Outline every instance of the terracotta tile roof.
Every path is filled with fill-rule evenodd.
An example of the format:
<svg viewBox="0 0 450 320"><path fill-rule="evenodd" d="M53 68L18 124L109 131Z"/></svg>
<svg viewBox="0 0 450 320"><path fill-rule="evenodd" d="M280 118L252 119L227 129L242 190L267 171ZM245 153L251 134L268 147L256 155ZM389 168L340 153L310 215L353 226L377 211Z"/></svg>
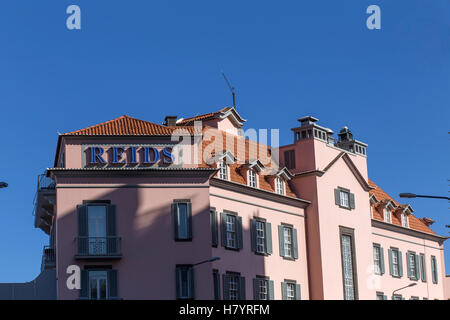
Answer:
<svg viewBox="0 0 450 320"><path fill-rule="evenodd" d="M184 125L189 124L195 121L197 121L211 119L220 114L228 111L232 108L230 107L226 107L219 110L215 112L209 113L208 113L187 118L184 119L178 122L177 121L177 125Z"/></svg>
<svg viewBox="0 0 450 320"><path fill-rule="evenodd" d="M241 136L234 135L211 127L207 127L202 131L210 130L218 135L222 135L222 140L224 144L228 140L233 142L233 150L224 150L221 152L230 151L239 163L229 164L230 180L234 182L247 185L245 170L241 170L247 166L243 162L248 163L252 160L259 159L264 163L269 163L265 166L269 168L271 163L266 158L271 156L271 147L252 141ZM275 192L275 187L271 181L271 176L268 175L258 174L259 182L258 187L263 190ZM202 142L202 155L204 155L207 147L211 148L211 144L218 143L213 147L216 151L223 147L220 142L215 140L212 142L205 139ZM288 182L286 183L285 194L288 196L298 198L291 189ZM211 167L217 167L217 164L212 164ZM263 154L259 152L263 150Z"/></svg>
<svg viewBox="0 0 450 320"><path fill-rule="evenodd" d="M176 130L182 128L174 127L169 127L138 119L123 115L121 117L72 132L66 133L64 135L96 136L151 136L158 135L169 136ZM194 133L194 127L183 127L182 129L188 130L190 133Z"/></svg>
<svg viewBox="0 0 450 320"><path fill-rule="evenodd" d="M427 224L423 218L421 219L416 217L411 213L408 217L409 228L415 230L431 234L436 235L436 234ZM377 198L378 201L382 202L386 202L390 200L394 202L398 206L404 207L407 205L401 205L391 197L373 182L369 178L369 185L375 188L368 192ZM380 206L376 204L372 204L373 212L373 219L381 221L384 221L384 212L383 210L384 206ZM391 216L392 225L393 224L401 226L401 218L400 214L396 214L392 213ZM394 210L394 212L398 212L398 210Z"/></svg>
<svg viewBox="0 0 450 320"><path fill-rule="evenodd" d="M227 139L234 142L234 147L231 151L235 157L239 157L247 163L251 160L260 159L264 156L258 151L263 150L267 150L267 156L271 154L270 147L263 145L261 149L259 143L207 126L204 125L201 132L193 126L169 127L138 119L125 115L118 118L72 132L66 133L62 136L169 136L176 130L186 130L191 134L198 133L196 134L204 133L208 130L213 130L214 133L222 136L222 140L225 145ZM246 165L241 163L230 164L230 179L234 182L247 185L246 176L241 169ZM274 185L270 181L270 176L259 174L259 188L268 191L274 192ZM231 107L227 107L216 112L195 117L188 118L197 120L201 118L204 119L216 114L228 111ZM199 156L201 160L206 149L210 144L210 140L202 139L202 148L199 148ZM199 168L216 168L216 164L208 165L204 159L199 165ZM286 195L297 198L290 188L288 183L286 183ZM220 150L224 146L219 144L219 140L211 143L216 143L215 151ZM188 122L188 119L183 120Z"/></svg>

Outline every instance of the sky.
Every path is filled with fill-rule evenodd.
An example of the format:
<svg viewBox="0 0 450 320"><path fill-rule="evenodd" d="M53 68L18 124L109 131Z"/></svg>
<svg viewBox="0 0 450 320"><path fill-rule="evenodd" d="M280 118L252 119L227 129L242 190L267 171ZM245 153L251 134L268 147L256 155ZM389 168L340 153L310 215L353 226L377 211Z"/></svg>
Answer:
<svg viewBox="0 0 450 320"><path fill-rule="evenodd" d="M449 0L343 1L310 0L306 1L171 1L1 0L0 7L0 143L3 155L0 159L0 181L7 181L10 187L0 190L0 282L21 282L33 280L39 273L42 249L49 239L40 229L34 229L32 211L38 175L53 165L58 134L79 129L127 114L140 119L161 123L166 115L190 116L217 110L232 103L231 95L221 74L222 69L236 88L238 112L248 120L246 128L279 128L281 145L294 141L290 129L298 125L297 119L308 114L320 119L319 124L337 131L345 125L351 129L356 139L367 143L369 177L395 199L400 192L448 196L449 187L450 45L450 4ZM418 217L426 216L436 221L432 228L440 235L449 236L449 204L446 200L413 199L409 202ZM68 30L66 8L74 3L81 8L81 30ZM381 8L381 30L368 30L366 8L373 3ZM450 274L450 244L446 244L446 272Z"/></svg>

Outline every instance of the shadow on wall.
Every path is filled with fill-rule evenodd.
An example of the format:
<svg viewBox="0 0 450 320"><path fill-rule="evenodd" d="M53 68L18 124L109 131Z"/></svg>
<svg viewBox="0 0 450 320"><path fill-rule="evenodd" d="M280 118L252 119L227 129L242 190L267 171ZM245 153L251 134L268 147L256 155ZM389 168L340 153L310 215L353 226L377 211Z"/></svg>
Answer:
<svg viewBox="0 0 450 320"><path fill-rule="evenodd" d="M135 188L136 181L108 192L96 188L79 191L75 198L66 193L63 198L76 199L79 203L69 203L70 210L64 213L58 221L57 234L57 259L60 299L78 299L78 290L68 290L65 285L67 279L66 268L72 264L78 265L82 270L91 267L117 270L118 286L118 298L127 299L176 299L175 269L177 265L191 265L213 257L213 252L210 219L210 210L208 180L187 181L206 187L194 188L184 187L164 188ZM118 260L105 259L101 260L74 260L75 250L73 237L77 235L77 215L76 206L84 200L109 200L116 208L116 235L122 239L122 258ZM174 220L171 206L174 200L189 199L192 204L192 241L175 241ZM195 267L195 299L214 299L213 280L213 263L206 263ZM233 258L226 265L236 265L236 269L230 267L231 270L241 270L240 265L246 265L246 269L257 267L241 259L240 252L232 252ZM244 247L250 252L250 230L243 230ZM167 179L148 179L142 183L151 184L170 183ZM251 280L247 279L247 291L250 290ZM65 189L65 193L77 189ZM221 264L226 257L221 257ZM264 261L261 260L263 270Z"/></svg>
<svg viewBox="0 0 450 320"><path fill-rule="evenodd" d="M10 283L0 284L0 300L56 300L56 269L48 269L42 271L33 281L24 283Z"/></svg>

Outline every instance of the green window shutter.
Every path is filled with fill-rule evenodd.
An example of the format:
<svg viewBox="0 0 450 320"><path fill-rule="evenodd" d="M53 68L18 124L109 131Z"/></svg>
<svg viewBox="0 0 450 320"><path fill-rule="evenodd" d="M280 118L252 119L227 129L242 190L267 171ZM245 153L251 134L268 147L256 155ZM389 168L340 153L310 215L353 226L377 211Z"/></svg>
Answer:
<svg viewBox="0 0 450 320"><path fill-rule="evenodd" d="M421 273L421 280L424 282L426 282L426 269L425 256L426 255L422 254L420 256Z"/></svg>
<svg viewBox="0 0 450 320"><path fill-rule="evenodd" d="M283 257L284 257L284 238L283 229L284 229L282 225L279 225L278 228L279 240L279 244L280 256Z"/></svg>
<svg viewBox="0 0 450 320"><path fill-rule="evenodd" d="M237 242L237 247L238 249L242 249L243 247L243 238L242 221L242 217L240 216L236 216L236 224Z"/></svg>
<svg viewBox="0 0 450 320"><path fill-rule="evenodd" d="M256 221L255 219L251 219L251 225L250 229L251 239L251 250L254 252L258 251L256 249Z"/></svg>
<svg viewBox="0 0 450 320"><path fill-rule="evenodd" d="M387 300L387 296L385 295L383 295L383 300Z"/></svg>
<svg viewBox="0 0 450 320"><path fill-rule="evenodd" d="M403 268L402 253L401 251L398 251L398 255L399 269L399 276L402 277L403 275Z"/></svg>
<svg viewBox="0 0 450 320"><path fill-rule="evenodd" d="M227 241L226 224L226 214L222 212L220 215L221 217L221 231L222 245L223 247L227 247Z"/></svg>
<svg viewBox="0 0 450 320"><path fill-rule="evenodd" d="M179 299L180 297L180 289L181 275L181 271L180 267L176 267L175 270L175 285L176 299Z"/></svg>
<svg viewBox="0 0 450 320"><path fill-rule="evenodd" d="M220 300L220 276L218 272L213 272L214 290L214 299L216 300Z"/></svg>
<svg viewBox="0 0 450 320"><path fill-rule="evenodd" d="M297 300L301 300L301 285L299 284L295 284L295 299Z"/></svg>
<svg viewBox="0 0 450 320"><path fill-rule="evenodd" d="M210 214L211 233L212 241L212 246L217 247L218 243L218 226L217 215L217 211L211 209Z"/></svg>
<svg viewBox="0 0 450 320"><path fill-rule="evenodd" d="M355 209L355 195L353 193L349 193L349 201L350 209Z"/></svg>
<svg viewBox="0 0 450 320"><path fill-rule="evenodd" d="M411 274L411 270L410 253L408 252L407 251L406 256L407 264L406 262L407 268L407 275L409 279L412 279L413 275Z"/></svg>
<svg viewBox="0 0 450 320"><path fill-rule="evenodd" d="M340 190L338 189L334 189L335 199L335 204L339 206L340 204Z"/></svg>
<svg viewBox="0 0 450 320"><path fill-rule="evenodd" d="M433 255L431 258L432 274L432 280L433 284L437 284L438 282L437 264L436 259Z"/></svg>
<svg viewBox="0 0 450 320"><path fill-rule="evenodd" d="M110 254L118 254L117 240L116 235L117 235L116 230L116 206L114 205L108 205L107 208L106 222L107 224L107 253Z"/></svg>
<svg viewBox="0 0 450 320"><path fill-rule="evenodd" d="M246 300L246 294L245 277L240 276L242 277L239 277L239 299L242 300Z"/></svg>
<svg viewBox="0 0 450 320"><path fill-rule="evenodd" d="M297 229L293 228L292 227L292 232L293 250L293 257L294 259L298 259L298 242Z"/></svg>
<svg viewBox="0 0 450 320"><path fill-rule="evenodd" d="M259 283L260 279L256 278L254 278L253 281L253 288L254 300L259 300L260 296L259 298Z"/></svg>
<svg viewBox="0 0 450 320"><path fill-rule="evenodd" d="M193 203L189 202L187 204L187 211L188 223L187 227L188 235L188 239L191 239L192 241L193 235L193 231L192 214L192 204Z"/></svg>
<svg viewBox="0 0 450 320"><path fill-rule="evenodd" d="M392 249L388 249L388 253L389 265L390 275L393 276L393 259L392 257L393 253Z"/></svg>
<svg viewBox="0 0 450 320"><path fill-rule="evenodd" d="M267 254L271 254L273 253L272 242L272 236L271 227L271 223L267 222L265 224L265 232L266 248L266 252Z"/></svg>
<svg viewBox="0 0 450 320"><path fill-rule="evenodd" d="M78 254L84 255L83 254L88 254L88 214L87 205L78 205L77 207L78 225Z"/></svg>
<svg viewBox="0 0 450 320"><path fill-rule="evenodd" d="M81 279L80 283L81 287L79 291L79 298L82 299L87 299L89 298L88 294L89 290L89 279L88 270L81 270Z"/></svg>
<svg viewBox="0 0 450 320"><path fill-rule="evenodd" d="M177 211L178 207L176 203L174 203L171 205L173 218L174 224L174 238L176 241L179 237L178 233L179 227L179 221Z"/></svg>
<svg viewBox="0 0 450 320"><path fill-rule="evenodd" d="M272 280L268 280L268 290L269 288L268 295L269 293L268 299L270 300L274 300L274 281Z"/></svg>
<svg viewBox="0 0 450 320"><path fill-rule="evenodd" d="M414 258L416 267L416 275L415 273L416 280L419 280L420 278L420 269L419 256L416 254L414 254Z"/></svg>
<svg viewBox="0 0 450 320"><path fill-rule="evenodd" d="M190 297L191 299L195 299L195 271L193 267L190 267L188 270L188 276L190 280Z"/></svg>
<svg viewBox="0 0 450 320"><path fill-rule="evenodd" d="M384 254L384 250L380 245L379 249L380 247L380 264L381 274L382 276L385 272L385 267Z"/></svg>
<svg viewBox="0 0 450 320"><path fill-rule="evenodd" d="M118 299L118 271L116 270L108 270L107 276L108 275L109 295L109 299Z"/></svg>
<svg viewBox="0 0 450 320"><path fill-rule="evenodd" d="M282 300L287 300L287 286L285 282L283 282L281 283L282 293Z"/></svg>
<svg viewBox="0 0 450 320"><path fill-rule="evenodd" d="M222 277L223 279L223 299L225 300L229 300L229 275L225 274L224 273Z"/></svg>

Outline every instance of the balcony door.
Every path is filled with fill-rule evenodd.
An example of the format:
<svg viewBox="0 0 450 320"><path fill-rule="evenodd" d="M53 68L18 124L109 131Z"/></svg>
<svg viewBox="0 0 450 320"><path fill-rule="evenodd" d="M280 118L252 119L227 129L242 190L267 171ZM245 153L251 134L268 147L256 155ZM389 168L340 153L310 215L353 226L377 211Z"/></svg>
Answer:
<svg viewBox="0 0 450 320"><path fill-rule="evenodd" d="M107 255L107 247L106 214L106 206L94 205L90 205L88 208L88 227L89 255Z"/></svg>
<svg viewBox="0 0 450 320"><path fill-rule="evenodd" d="M107 271L89 271L89 299L96 300L104 300L108 299L107 292L108 294L108 278Z"/></svg>

